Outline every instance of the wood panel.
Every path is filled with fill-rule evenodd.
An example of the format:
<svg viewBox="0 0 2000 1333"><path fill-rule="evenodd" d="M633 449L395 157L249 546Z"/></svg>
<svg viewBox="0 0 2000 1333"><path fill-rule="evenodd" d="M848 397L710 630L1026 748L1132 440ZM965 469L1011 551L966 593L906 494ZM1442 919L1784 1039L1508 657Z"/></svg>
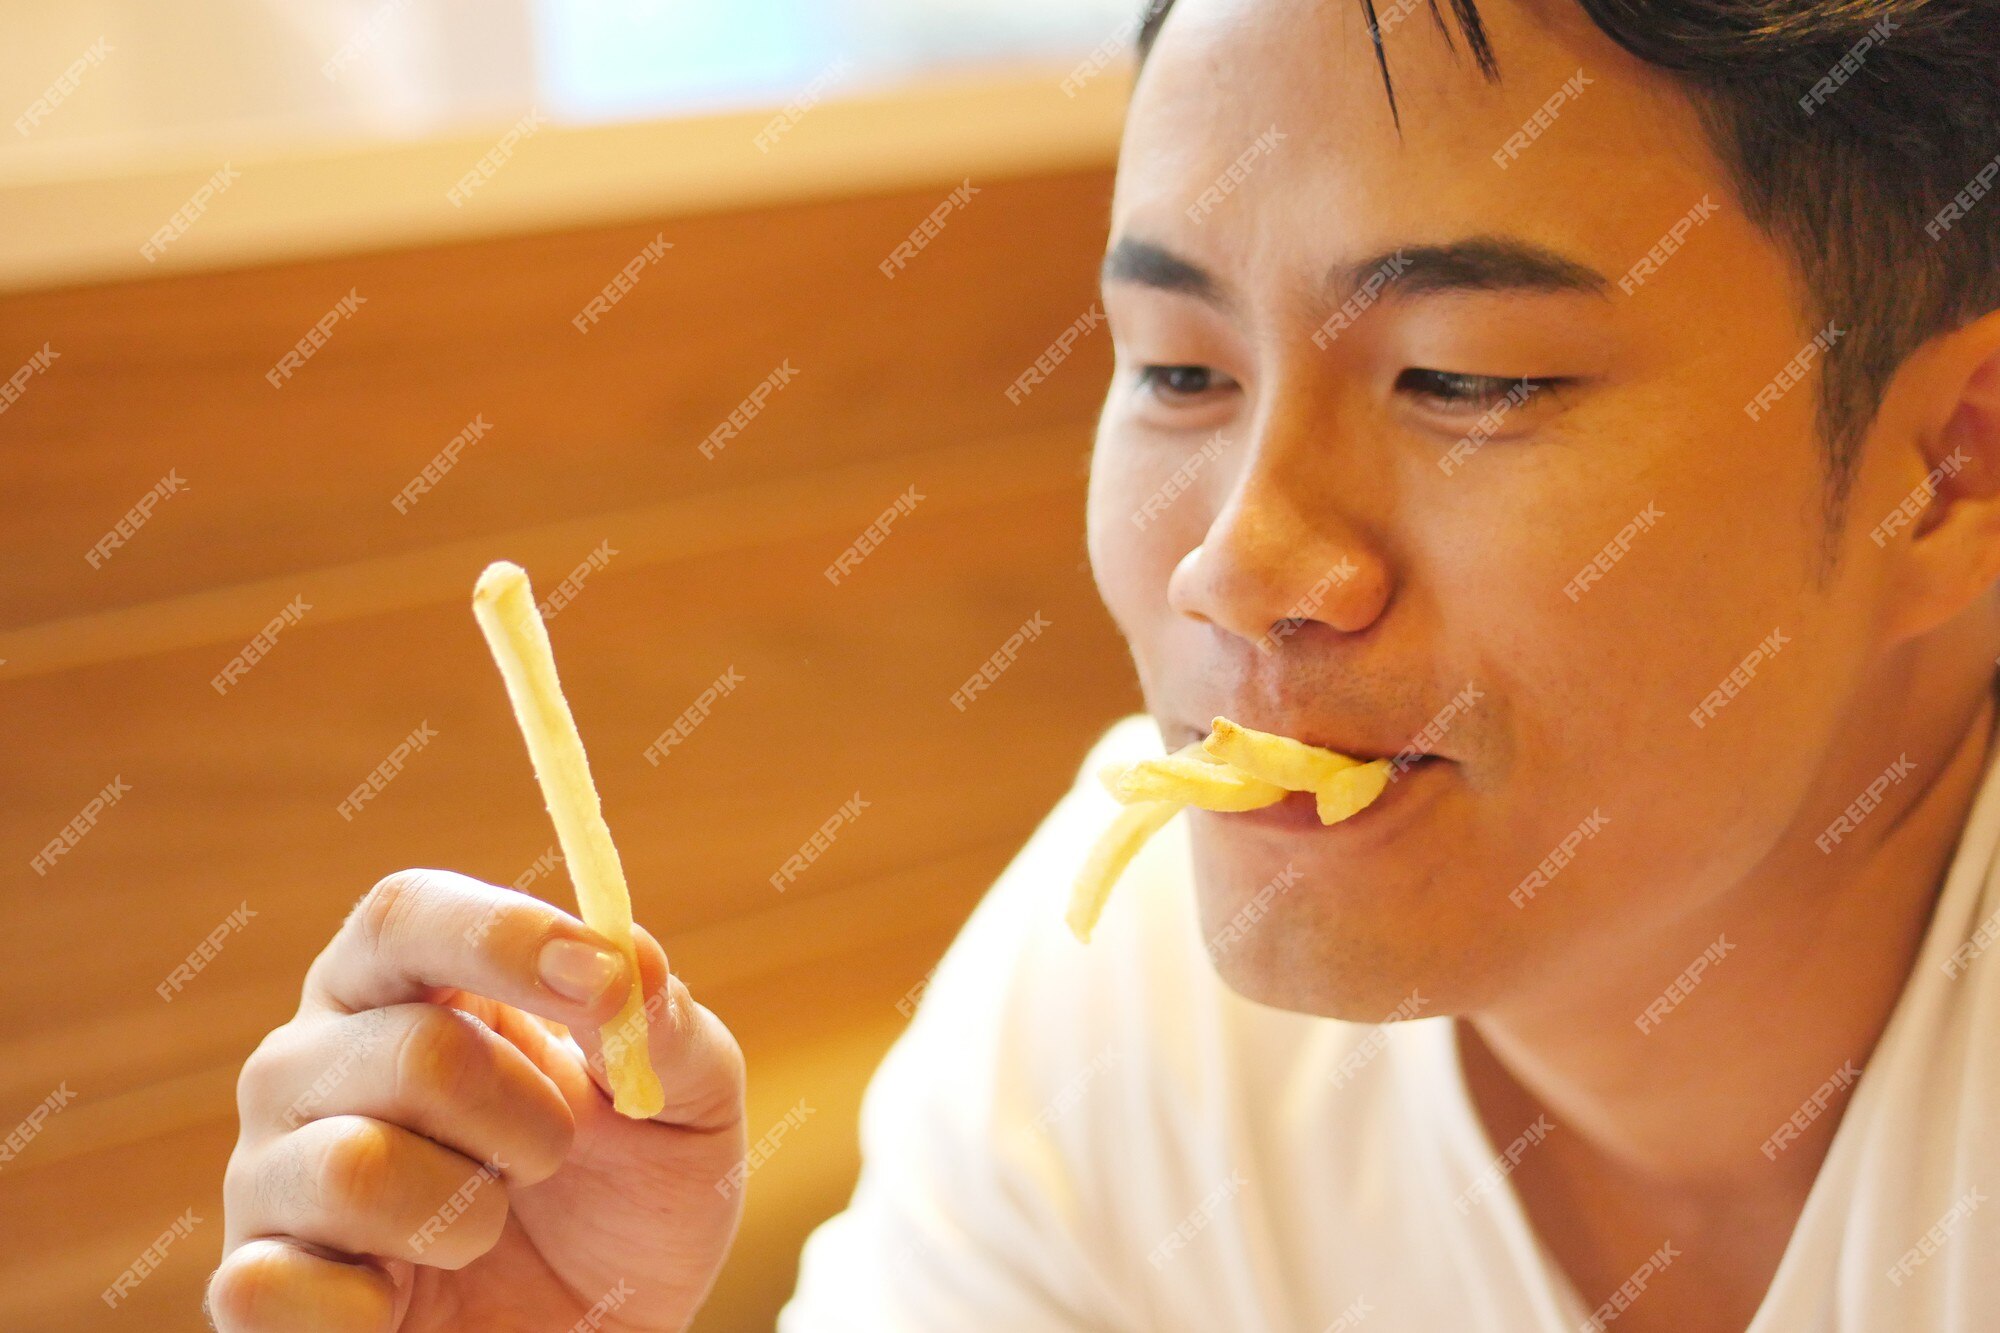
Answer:
<svg viewBox="0 0 2000 1333"><path fill-rule="evenodd" d="M854 1108L869 1071L904 1019L897 1007L1109 721L1136 706L1128 665L1088 579L1080 518L1089 432L1110 352L1099 334L1018 407L1004 388L1092 301L1108 177L1095 172L991 182L893 282L875 265L950 189L17 297L0 304L0 362L47 342L63 356L1 415L0 886L8 912L0 986L0 1136L62 1084L77 1095L0 1173L0 1328L199 1330L196 1301L218 1245L220 1172L234 1132L233 1071L264 1030L290 1013L304 966L366 885L396 866L432 863L511 882L553 843L498 682L466 607L472 576L491 557L524 560L543 592L603 542L611 551L551 629L643 918L667 940L679 970L737 1029L751 1060L753 1129L805 1097L815 1118L755 1180L741 1243L701 1329L766 1329L789 1288L799 1242L852 1188ZM207 1219L118 1312L97 1294L186 1208ZM587 336L568 320L647 241L663 233L675 246ZM766 373L788 359L799 376L713 461L694 447ZM262 373L341 294L369 299L282 390ZM493 428L406 514L389 501L467 420L482 413ZM961 712L949 697L1019 625L1039 613L1049 627L977 703ZM187 482L98 570L82 554L170 469ZM782 893L769 877L855 791L868 809ZM226 694L210 687L218 670L294 597L311 607ZM908 486L923 497L837 586L822 572ZM658 765L643 752L726 669L742 682ZM28 862L114 778L130 788L44 875ZM154 988L238 907L255 912L170 1003ZM351 820L337 807L419 725L435 735Z"/></svg>
<svg viewBox="0 0 2000 1333"><path fill-rule="evenodd" d="M1087 422L1101 393L1107 353L1101 335L1086 340L1068 367L1015 406L1004 393L1015 377L1091 304L1106 202L1102 175L1010 184L988 183L893 281L876 267L950 191L614 229L69 291L0 302L0 379L46 344L60 357L0 417L0 449L10 486L0 624L15 628L173 595L781 479L852 461ZM124 549L93 571L84 555L170 469L187 483ZM492 429L432 493L401 514L390 501L460 430L482 413ZM570 321L642 248L661 236L675 246L585 335ZM707 459L697 447L775 368L789 361L797 376L729 446ZM350 292L365 300L296 373L274 390L265 373Z"/></svg>

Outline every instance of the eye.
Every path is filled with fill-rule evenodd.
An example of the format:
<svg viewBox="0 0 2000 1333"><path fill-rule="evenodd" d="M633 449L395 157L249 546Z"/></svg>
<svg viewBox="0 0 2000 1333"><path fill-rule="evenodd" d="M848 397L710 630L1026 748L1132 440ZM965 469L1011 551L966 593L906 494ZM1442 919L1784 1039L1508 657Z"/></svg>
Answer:
<svg viewBox="0 0 2000 1333"><path fill-rule="evenodd" d="M1448 408L1485 410L1511 400L1523 402L1545 390L1560 387L1572 382L1569 377L1509 378L1412 368L1402 372L1397 381L1397 389Z"/></svg>
<svg viewBox="0 0 2000 1333"><path fill-rule="evenodd" d="M1145 365L1140 368L1138 375L1138 389L1169 405L1184 404L1208 394L1234 387L1234 381L1210 367L1197 365Z"/></svg>

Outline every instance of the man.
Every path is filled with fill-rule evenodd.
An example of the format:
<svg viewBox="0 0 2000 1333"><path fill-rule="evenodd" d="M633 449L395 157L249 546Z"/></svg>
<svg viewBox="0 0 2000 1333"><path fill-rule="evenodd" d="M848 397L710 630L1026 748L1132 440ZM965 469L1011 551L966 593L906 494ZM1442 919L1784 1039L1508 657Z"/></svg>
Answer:
<svg viewBox="0 0 2000 1333"><path fill-rule="evenodd" d="M1318 0L1183 0L1151 17L1122 153L1104 291L1119 358L1092 463L1091 552L1104 597L1130 641L1151 717L1119 724L956 942L863 1108L867 1163L852 1206L811 1241L783 1330L1632 1330L1879 1333L2000 1328L2000 880L2000 783L1990 779L2000 533L2000 214L2000 11L1972 1L1454 0L1451 14ZM679 990L652 1052L672 1100L659 1125L619 1121L579 1052L539 1020L592 1029L619 988L581 924L546 906L436 872L379 885L312 969L301 1010L246 1066L225 1260L210 1295L223 1330L564 1327L621 1290L604 1328L681 1328L723 1260L736 1214L714 1187L742 1158L741 1064L721 1024ZM1087 950L1059 922L1069 877L1113 810L1096 768L1194 740L1215 715L1399 766L1384 797L1328 828L1292 803L1242 815L1190 811L1139 857ZM353 1072L314 1099L314 1079L346 1054Z"/></svg>

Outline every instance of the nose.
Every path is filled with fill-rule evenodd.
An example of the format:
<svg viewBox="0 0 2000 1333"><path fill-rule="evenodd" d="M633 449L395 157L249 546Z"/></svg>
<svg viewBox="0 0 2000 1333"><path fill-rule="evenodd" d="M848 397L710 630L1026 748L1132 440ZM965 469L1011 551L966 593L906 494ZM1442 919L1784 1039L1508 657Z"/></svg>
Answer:
<svg viewBox="0 0 2000 1333"><path fill-rule="evenodd" d="M1205 622L1269 651L1307 626L1318 625L1348 634L1364 631L1382 614L1390 595L1390 574L1384 557L1335 503L1318 504L1299 486L1253 468L1244 475L1200 543L1179 560L1168 585L1168 603L1173 612Z"/></svg>

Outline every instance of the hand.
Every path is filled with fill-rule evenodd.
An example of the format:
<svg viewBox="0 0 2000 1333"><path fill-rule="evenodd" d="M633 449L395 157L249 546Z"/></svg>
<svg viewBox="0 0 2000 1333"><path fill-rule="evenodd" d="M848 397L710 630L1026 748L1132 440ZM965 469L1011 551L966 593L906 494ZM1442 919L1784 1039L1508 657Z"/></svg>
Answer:
<svg viewBox="0 0 2000 1333"><path fill-rule="evenodd" d="M631 1121L612 1110L596 1030L615 1016L631 982L616 949L577 919L537 899L440 870L390 875L366 895L307 973L298 1013L259 1044L239 1077L240 1134L225 1176L225 1258L209 1284L209 1311L220 1333L424 1333L434 1330L563 1330L589 1315L604 1332L682 1330L702 1303L727 1252L739 1218L745 1145L743 1056L727 1028L688 994L650 933L636 931L654 1066L668 1095L654 1121Z"/></svg>

